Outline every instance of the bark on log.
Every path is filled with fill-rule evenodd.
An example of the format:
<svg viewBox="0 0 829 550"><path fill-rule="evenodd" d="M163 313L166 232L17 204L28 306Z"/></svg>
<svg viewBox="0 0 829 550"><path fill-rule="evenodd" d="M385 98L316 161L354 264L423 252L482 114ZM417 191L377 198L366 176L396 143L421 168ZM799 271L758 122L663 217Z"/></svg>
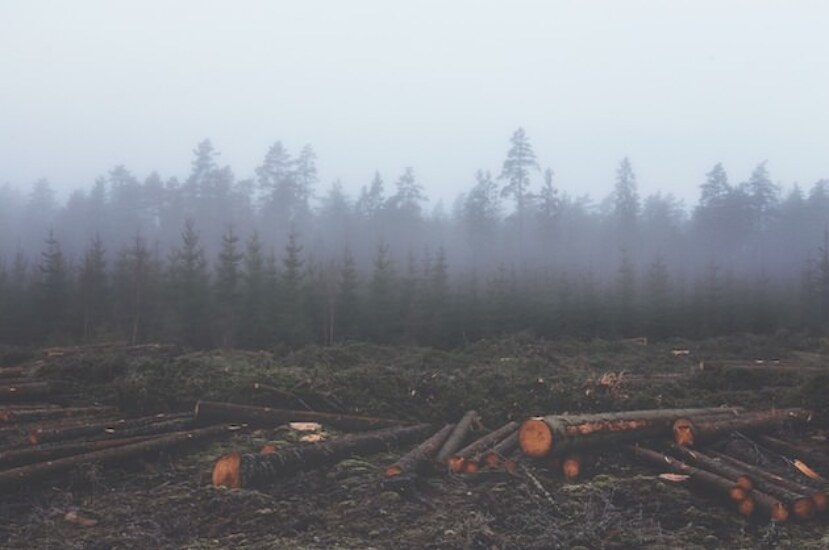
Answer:
<svg viewBox="0 0 829 550"><path fill-rule="evenodd" d="M298 445L282 449L272 454L242 454L234 452L222 456L214 464L212 479L214 485L232 488L251 488L260 487L279 478L303 470L316 468L337 462L357 453L370 454L383 451L390 447L411 443L428 434L432 428L427 423L413 426L388 428L366 433L345 435L325 442L306 445Z"/></svg>
<svg viewBox="0 0 829 550"><path fill-rule="evenodd" d="M436 463L441 464L445 464L449 457L461 448L469 433L474 427L480 426L480 419L478 414L474 409L466 412L459 422L455 426L452 432L444 444L438 452L435 458Z"/></svg>
<svg viewBox="0 0 829 550"><path fill-rule="evenodd" d="M519 437L519 432L517 430L500 442L491 449L482 454L478 462L491 468L495 468L502 464L512 453L518 449Z"/></svg>
<svg viewBox="0 0 829 550"><path fill-rule="evenodd" d="M748 493L744 489L728 479L713 473L690 465L657 452L637 446L628 446L627 449L635 456L643 461L655 466L665 468L673 472L686 475L698 485L708 490L738 503L749 497ZM753 490L750 496L753 504L767 516L778 522L786 522L789 517L789 510L784 503L777 499L760 491ZM739 512L744 513L742 505Z"/></svg>
<svg viewBox="0 0 829 550"><path fill-rule="evenodd" d="M677 418L697 415L723 410L720 408L703 408L699 409L680 409L646 410L594 414L590 415L556 415L532 418L524 421L520 427L519 440L522 451L529 456L537 458L552 454L563 454L572 449L604 444L627 442L661 436L668 436L671 432L673 421Z"/></svg>
<svg viewBox="0 0 829 550"><path fill-rule="evenodd" d="M461 473L464 469L465 462L480 453L483 452L504 439L519 428L519 422L511 421L506 424L473 442L451 455L447 462L449 469L454 473ZM477 472L478 462L471 459L469 462L474 470L466 473L473 473Z"/></svg>
<svg viewBox="0 0 829 550"><path fill-rule="evenodd" d="M675 446L672 451L685 460L690 460L701 468L709 471L726 478L734 482L747 491L753 490L754 485L752 481L752 477L743 470L738 469L729 464L711 457L699 451L695 451L681 446Z"/></svg>
<svg viewBox="0 0 829 550"><path fill-rule="evenodd" d="M284 403L295 404L301 405L308 410L312 410L301 398L291 393L270 385L259 383L254 383L254 390L263 391L268 393Z"/></svg>
<svg viewBox="0 0 829 550"><path fill-rule="evenodd" d="M455 424L448 424L412 450L401 457L397 462L386 468L385 473L386 477L394 477L403 474L416 473L420 467L432 461L451 433L454 428Z"/></svg>
<svg viewBox="0 0 829 550"><path fill-rule="evenodd" d="M115 407L67 407L63 408L25 409L16 409L6 408L0 409L0 423L8 423L13 422L18 423L38 421L53 419L88 416L99 416L112 414L116 412Z"/></svg>
<svg viewBox="0 0 829 550"><path fill-rule="evenodd" d="M766 435L758 435L757 440L765 446L789 457L800 459L812 466L821 470L820 474L829 474L829 457L820 454L802 445L784 440L778 437L774 437Z"/></svg>
<svg viewBox="0 0 829 550"><path fill-rule="evenodd" d="M0 401L33 400L46 398L52 396L55 392L55 384L51 382L30 382L26 383L9 385L5 384L0 385Z"/></svg>
<svg viewBox="0 0 829 550"><path fill-rule="evenodd" d="M703 442L734 431L756 432L772 430L788 422L807 422L811 417L811 413L805 409L797 408L790 409L773 409L765 411L755 411L743 413L733 418L724 419L717 417L696 419L692 417L688 419L682 418L683 422L690 421L686 429L681 430L674 426L674 433L675 441L678 445L693 446Z"/></svg>
<svg viewBox="0 0 829 550"><path fill-rule="evenodd" d="M309 411L302 411L249 406L230 403L199 401L195 407L195 418L197 423L202 424L235 422L264 427L273 427L293 421L316 422L349 431L362 431L396 426L400 426L403 422L395 420L381 418Z"/></svg>
<svg viewBox="0 0 829 550"><path fill-rule="evenodd" d="M86 464L128 459L174 448L177 446L237 430L238 426L217 425L191 431L177 432L139 442L44 462L37 463L0 472L0 488L7 488L19 486L24 483L36 480Z"/></svg>
<svg viewBox="0 0 829 550"><path fill-rule="evenodd" d="M5 379L25 377L28 375L27 370L23 367L0 367L0 379Z"/></svg>
<svg viewBox="0 0 829 550"><path fill-rule="evenodd" d="M727 463L748 473L755 478L761 479L772 484L777 485L794 493L811 498L814 505L815 511L820 512L826 511L829 507L829 496L825 490L816 488L784 477L772 471L754 464L752 464L726 454L715 451L709 451L712 455ZM796 513L798 509L794 508Z"/></svg>
<svg viewBox="0 0 829 550"><path fill-rule="evenodd" d="M151 439L160 436L156 434L124 438L81 442L29 447L0 451L0 469L9 468L86 453L99 450L121 446Z"/></svg>
<svg viewBox="0 0 829 550"><path fill-rule="evenodd" d="M129 419L123 419L115 421L105 421L64 426L38 428L31 431L28 437L29 443L33 445L42 443L62 441L79 437L123 437L153 433L178 431L189 428L192 421L190 413L176 413Z"/></svg>

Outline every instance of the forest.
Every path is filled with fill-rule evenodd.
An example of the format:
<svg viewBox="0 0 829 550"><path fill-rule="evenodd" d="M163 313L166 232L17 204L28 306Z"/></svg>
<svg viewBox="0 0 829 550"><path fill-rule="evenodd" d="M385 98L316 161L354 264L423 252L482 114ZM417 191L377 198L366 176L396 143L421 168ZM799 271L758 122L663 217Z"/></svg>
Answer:
<svg viewBox="0 0 829 550"><path fill-rule="evenodd" d="M0 187L0 343L27 345L87 343L106 340L179 342L194 348L232 347L266 349L362 340L383 344L412 344L447 347L524 329L541 337L610 338L648 337L657 340L673 336L701 338L739 333L819 332L829 319L829 180L819 180L807 188L775 184L765 162L735 181L720 163L701 175L697 204L688 206L669 193L639 194L633 161L626 158L608 169L608 195L600 200L561 191L553 169L543 167L525 130L518 128L505 145L505 157L489 161L498 169L472 172L466 191L449 204L429 201L414 169L406 166L390 185L379 172L352 198L339 180L321 189L313 147L307 145L294 155L279 141L270 147L252 178L237 178L208 139L195 146L189 175L182 180L153 173L141 181L124 166L117 166L87 188L78 188L60 203L47 179L36 181L27 192L8 183Z"/></svg>

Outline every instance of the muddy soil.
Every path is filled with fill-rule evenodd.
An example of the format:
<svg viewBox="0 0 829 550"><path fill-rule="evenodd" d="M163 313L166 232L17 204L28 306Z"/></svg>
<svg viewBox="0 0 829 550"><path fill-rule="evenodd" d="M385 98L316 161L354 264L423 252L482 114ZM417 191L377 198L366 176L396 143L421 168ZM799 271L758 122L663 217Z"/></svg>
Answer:
<svg viewBox="0 0 829 550"><path fill-rule="evenodd" d="M469 477L438 473L407 482L391 484L383 480L382 471L401 451L354 457L325 470L302 473L258 490L229 490L210 486L209 475L214 459L230 449L255 452L265 443L295 444L298 434L280 427L243 433L184 449L115 465L83 467L61 477L0 495L0 548L412 548L828 548L825 519L802 524L777 525L740 518L727 504L658 479L653 470L637 465L614 448L591 457L587 475L577 483L565 483L557 472L538 464L524 463L517 473L491 472ZM824 341L783 341L748 338L702 342L669 342L644 346L636 343L551 341L519 336L473 344L453 351L354 344L331 348L310 348L287 354L233 352L127 355L112 351L74 354L44 362L42 370L73 387L77 398L117 405L128 414L188 410L199 397L280 406L274 396L254 389L256 381L286 390L302 406L439 423L457 418L470 407L481 411L488 427L539 413L614 410L659 406L743 405L749 407L810 406L819 410L815 422L804 432L786 434L822 449L827 379L821 374L732 374L696 375L686 382L661 382L617 392L585 392L585 382L606 372L686 372L704 359L787 358L822 365L826 349ZM20 354L20 361L43 361L39 353ZM690 355L673 356L674 349L690 349Z"/></svg>

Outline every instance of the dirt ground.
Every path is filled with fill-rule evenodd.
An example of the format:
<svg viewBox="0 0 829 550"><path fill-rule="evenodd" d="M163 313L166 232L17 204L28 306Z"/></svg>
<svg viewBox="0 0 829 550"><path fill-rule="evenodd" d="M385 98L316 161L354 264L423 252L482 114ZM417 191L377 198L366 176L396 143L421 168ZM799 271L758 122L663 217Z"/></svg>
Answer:
<svg viewBox="0 0 829 550"><path fill-rule="evenodd" d="M355 548L401 549L444 548L502 549L523 548L829 548L824 520L778 525L743 519L724 503L658 479L654 470L640 466L613 448L590 457L587 475L577 483L565 483L556 472L528 462L516 473L487 472L471 477L438 473L405 483L385 483L382 472L402 451L350 458L330 468L299 474L258 490L233 490L211 487L209 477L213 461L228 449L255 452L265 443L294 443L298 435L282 427L242 433L153 457L77 469L64 476L0 495L0 548ZM117 405L127 414L188 410L198 398L284 406L273 395L253 389L255 381L281 388L310 407L438 423L454 420L471 407L480 411L488 428L539 413L615 410L675 406L742 405L747 407L806 406L816 410L815 422L803 432L790 435L819 448L824 435L829 377L811 370L782 375L773 373L702 373L682 382L666 381L609 392L586 391L586 383L608 372L654 373L687 372L703 361L734 359L785 359L812 366L823 364L829 345L821 340L738 338L717 341L660 343L547 341L521 335L472 344L454 351L352 344L329 348L310 348L291 353L239 352L125 354L115 351L70 354L44 362L43 372L66 381L78 398ZM16 353L17 362L43 361L41 352ZM71 512L91 521L88 526L66 519ZM689 355L674 356L677 349L689 349Z"/></svg>

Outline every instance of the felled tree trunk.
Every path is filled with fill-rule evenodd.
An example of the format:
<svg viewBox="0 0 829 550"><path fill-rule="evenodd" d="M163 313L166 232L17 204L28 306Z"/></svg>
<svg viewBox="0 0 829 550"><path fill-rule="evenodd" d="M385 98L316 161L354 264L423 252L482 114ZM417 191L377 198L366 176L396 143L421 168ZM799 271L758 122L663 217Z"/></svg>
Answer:
<svg viewBox="0 0 829 550"><path fill-rule="evenodd" d="M726 478L734 482L739 486L748 491L752 490L754 486L752 479L745 471L735 468L731 465L715 459L699 451L691 450L685 447L677 446L672 450L684 459L693 461L695 464L704 469Z"/></svg>
<svg viewBox="0 0 829 550"><path fill-rule="evenodd" d="M598 445L628 442L661 436L667 436L671 433L673 421L677 418L698 415L720 410L720 408L704 408L700 409L680 409L646 410L586 415L554 415L543 417L530 418L522 423L519 434L519 442L522 451L529 456L537 458L553 454L562 454L574 449Z"/></svg>
<svg viewBox="0 0 829 550"><path fill-rule="evenodd" d="M808 462L810 465L820 469L822 474L829 474L829 457L816 453L810 449L801 445L775 437L764 435L758 435L757 440L764 445L793 459L801 459Z"/></svg>
<svg viewBox="0 0 829 550"><path fill-rule="evenodd" d="M519 432L517 430L488 450L481 454L477 462L485 465L491 468L495 468L502 464L512 453L518 449Z"/></svg>
<svg viewBox="0 0 829 550"><path fill-rule="evenodd" d="M123 437L155 433L179 431L191 427L192 419L190 413L178 413L166 415L158 415L133 419L126 419L75 425L38 428L31 431L27 439L32 445L50 442L64 441L79 437Z"/></svg>
<svg viewBox="0 0 829 550"><path fill-rule="evenodd" d="M476 411L472 410L466 412L459 422L455 426L451 433L444 444L438 452L435 458L436 463L443 464L457 451L462 447L470 432L474 427L480 425L480 417Z"/></svg>
<svg viewBox="0 0 829 550"><path fill-rule="evenodd" d="M7 423L11 422L20 423L64 418L90 416L99 416L112 414L116 412L115 407L67 407L63 408L51 407L50 408L18 409L5 408L0 410L0 423Z"/></svg>
<svg viewBox="0 0 829 550"><path fill-rule="evenodd" d="M239 428L223 425L221 426L212 426L196 430L172 433L139 442L44 462L40 462L0 472L0 488L10 488L56 474L78 466L93 463L128 459L174 448L178 446L210 437L230 432Z"/></svg>
<svg viewBox="0 0 829 550"><path fill-rule="evenodd" d="M474 460L470 460L476 455L490 448L517 430L519 426L519 422L511 421L497 429L482 437L456 452L451 455L447 462L447 464L453 473L459 473L464 472L472 474L477 472L478 468L478 463ZM465 464L469 463L470 469L465 471Z"/></svg>
<svg viewBox="0 0 829 550"><path fill-rule="evenodd" d="M789 497L793 499L792 508L796 515L802 519L809 519L813 513L808 505L801 502L805 497L811 499L815 511L820 512L829 509L829 496L825 490L807 486L774 473L764 468L746 462L722 453L711 451L712 455L736 468L744 471L754 478L768 484L778 486L790 492Z"/></svg>
<svg viewBox="0 0 829 550"><path fill-rule="evenodd" d="M789 517L789 510L784 503L771 496L759 491L752 491L750 497L747 491L732 481L719 475L690 465L657 452L637 446L628 446L627 449L636 457L654 466L664 468L674 473L686 475L697 485L740 504L739 509L742 514L749 515L756 508L761 510L765 515L779 522L786 522ZM749 500L751 506L742 506L741 501Z"/></svg>
<svg viewBox="0 0 829 550"><path fill-rule="evenodd" d="M206 401L199 401L195 407L195 418L197 423L202 424L235 422L264 427L272 427L294 421L316 422L349 431L362 431L402 425L402 421L381 418L309 411L302 411L249 406L236 404Z"/></svg>
<svg viewBox="0 0 829 550"><path fill-rule="evenodd" d="M335 463L352 455L360 453L369 454L380 452L394 446L411 443L428 434L432 427L428 423L414 426L388 428L371 432L345 435L325 442L306 445L298 445L281 449L271 454L242 454L235 452L224 455L215 462L213 470L212 479L214 485L235 488L253 488L263 486L281 477L304 470L316 468Z"/></svg>
<svg viewBox="0 0 829 550"><path fill-rule="evenodd" d="M74 443L68 443L53 445L18 448L0 452L0 468L9 468L86 453L145 441L159 436L155 434L125 438L111 439L95 441L86 441Z"/></svg>
<svg viewBox="0 0 829 550"><path fill-rule="evenodd" d="M769 431L789 422L807 422L811 417L811 413L805 409L793 408L791 409L772 409L767 411L747 412L735 417L723 419L719 417L694 419L689 417L690 426L685 434L680 439L676 427L674 428L675 442L680 445L687 446L693 446L703 442L734 431L753 432Z"/></svg>
<svg viewBox="0 0 829 550"><path fill-rule="evenodd" d="M27 376L26 368L20 367L0 367L0 379L18 378Z"/></svg>
<svg viewBox="0 0 829 550"><path fill-rule="evenodd" d="M393 477L405 474L416 473L419 467L431 462L454 428L455 424L448 424L412 450L401 457L397 462L386 468L385 473L386 477Z"/></svg>

